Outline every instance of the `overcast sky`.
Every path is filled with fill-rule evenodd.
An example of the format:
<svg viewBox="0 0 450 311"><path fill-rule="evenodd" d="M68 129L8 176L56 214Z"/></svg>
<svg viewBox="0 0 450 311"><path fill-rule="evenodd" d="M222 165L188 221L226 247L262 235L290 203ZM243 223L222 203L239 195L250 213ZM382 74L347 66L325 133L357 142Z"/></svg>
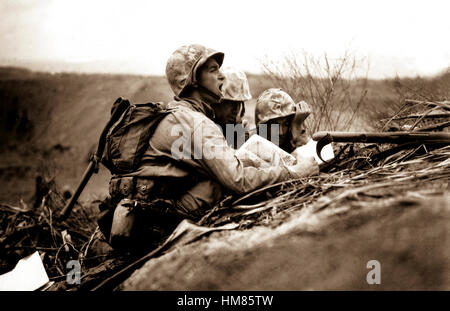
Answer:
<svg viewBox="0 0 450 311"><path fill-rule="evenodd" d="M20 63L24 61L55 62L69 62L72 66L82 62L86 64L79 69L85 70L93 62L102 66L91 66L92 70L111 71L130 71L142 74L164 74L167 57L181 44L198 43L226 52L225 63L252 72L261 72L261 59L277 60L285 54L303 50L318 56L325 52L332 57L339 57L347 48L370 61L369 76L377 78L389 77L397 74L401 76L428 75L442 71L450 65L450 0L409 1L391 0L361 1L308 1L192 0L141 1L137 0L116 1L111 0L0 0L0 64Z"/></svg>

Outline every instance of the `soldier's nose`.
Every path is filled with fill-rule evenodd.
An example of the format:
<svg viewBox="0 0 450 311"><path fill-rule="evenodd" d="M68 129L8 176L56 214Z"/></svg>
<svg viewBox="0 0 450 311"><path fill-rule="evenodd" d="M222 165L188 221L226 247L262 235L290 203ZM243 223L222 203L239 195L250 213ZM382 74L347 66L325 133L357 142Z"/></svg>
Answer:
<svg viewBox="0 0 450 311"><path fill-rule="evenodd" d="M222 71L219 70L219 74L218 77L220 81L221 79L221 81L225 80L225 76L223 75Z"/></svg>

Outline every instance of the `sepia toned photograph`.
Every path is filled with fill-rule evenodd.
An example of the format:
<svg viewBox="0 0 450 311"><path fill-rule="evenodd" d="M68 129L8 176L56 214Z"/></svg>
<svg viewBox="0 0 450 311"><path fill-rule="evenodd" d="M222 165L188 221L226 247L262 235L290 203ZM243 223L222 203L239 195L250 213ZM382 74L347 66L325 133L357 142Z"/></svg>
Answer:
<svg viewBox="0 0 450 311"><path fill-rule="evenodd" d="M260 1L172 0L163 1L117 0L0 0L0 291L99 292L135 291L172 293L164 299L168 306L225 309L238 306L269 308L283 303L282 292L365 291L450 291L450 25L448 1L264 0Z"/></svg>

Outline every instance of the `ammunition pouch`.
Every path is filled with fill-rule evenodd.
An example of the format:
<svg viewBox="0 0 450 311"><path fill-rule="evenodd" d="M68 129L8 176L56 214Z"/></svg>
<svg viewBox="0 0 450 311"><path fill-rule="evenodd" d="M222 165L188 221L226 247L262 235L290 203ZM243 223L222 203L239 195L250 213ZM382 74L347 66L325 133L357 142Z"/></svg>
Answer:
<svg viewBox="0 0 450 311"><path fill-rule="evenodd" d="M110 180L109 189L109 193L111 197L114 201L118 202L123 199L132 199L146 201L153 199L151 195L155 185L155 181L151 179L144 178L128 177L114 177Z"/></svg>
<svg viewBox="0 0 450 311"><path fill-rule="evenodd" d="M136 177L120 177L114 176L110 181L109 187L110 197L100 204L100 214L97 221L101 230L114 249L121 250L142 249L142 246L147 246L156 241L160 242L171 233L182 219L190 215L182 215L173 202L179 192L184 190L188 183L177 180L177 185L169 183L168 179L158 180L148 178Z"/></svg>
<svg viewBox="0 0 450 311"><path fill-rule="evenodd" d="M155 199L173 199L182 194L195 184L199 180L192 178L187 179L168 177L149 178L137 177L114 177L110 180L109 189L109 193L112 199L118 203L123 199L132 199L145 202L151 201Z"/></svg>

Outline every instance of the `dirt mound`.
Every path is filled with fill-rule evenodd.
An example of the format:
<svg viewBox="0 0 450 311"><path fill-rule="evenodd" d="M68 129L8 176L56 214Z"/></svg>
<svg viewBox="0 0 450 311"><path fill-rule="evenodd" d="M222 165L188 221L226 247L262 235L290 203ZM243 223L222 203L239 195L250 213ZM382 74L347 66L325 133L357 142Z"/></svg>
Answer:
<svg viewBox="0 0 450 311"><path fill-rule="evenodd" d="M379 206L363 210L329 211L325 214L312 217L305 212L295 213L290 221L275 229L260 227L238 232L215 233L210 237L150 261L142 268L134 273L119 289L126 290L397 290L450 290L450 251L448 247L450 240L450 192L444 196L426 200L401 200L384 202L380 199ZM366 264L371 260L377 260L381 266L381 285L369 285L366 280L369 270Z"/></svg>

